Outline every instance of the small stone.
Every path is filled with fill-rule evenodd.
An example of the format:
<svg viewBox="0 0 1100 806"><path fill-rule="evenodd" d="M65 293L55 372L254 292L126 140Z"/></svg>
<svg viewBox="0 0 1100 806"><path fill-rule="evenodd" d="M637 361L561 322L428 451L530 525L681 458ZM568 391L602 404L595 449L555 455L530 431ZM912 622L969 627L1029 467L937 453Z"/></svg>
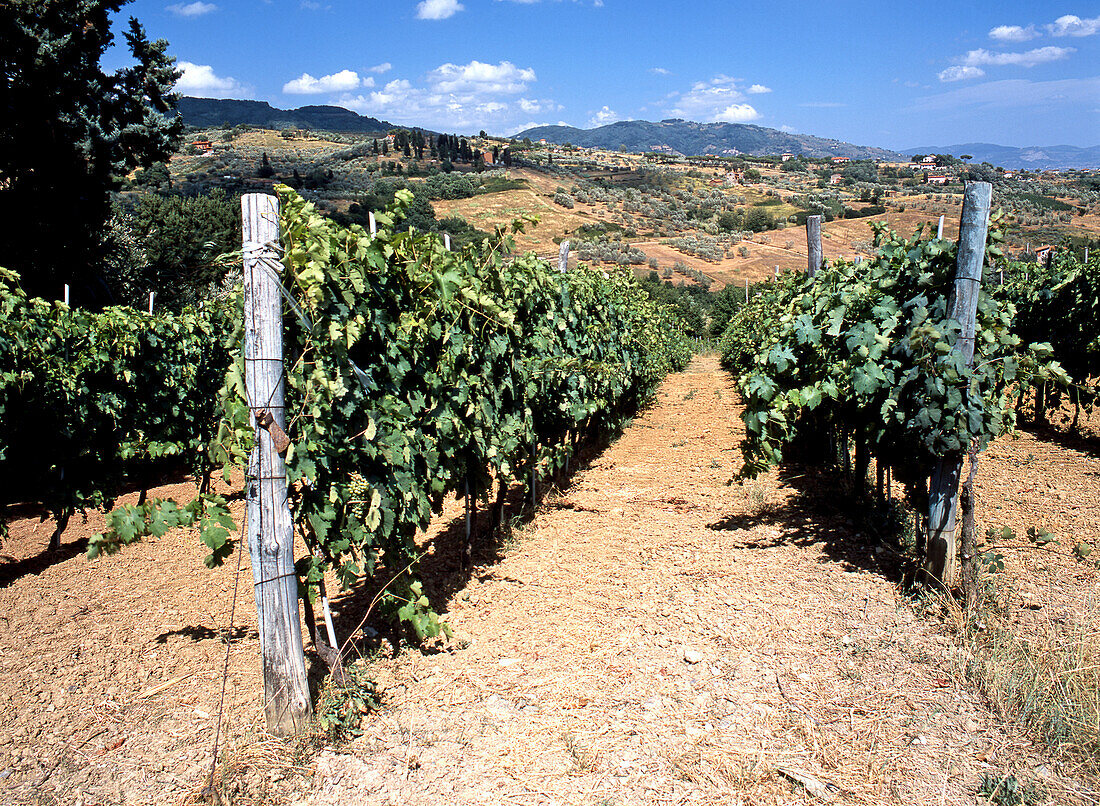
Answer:
<svg viewBox="0 0 1100 806"><path fill-rule="evenodd" d="M704 657L701 652L691 649L686 649L684 652L684 661L690 664L696 664L702 661Z"/></svg>

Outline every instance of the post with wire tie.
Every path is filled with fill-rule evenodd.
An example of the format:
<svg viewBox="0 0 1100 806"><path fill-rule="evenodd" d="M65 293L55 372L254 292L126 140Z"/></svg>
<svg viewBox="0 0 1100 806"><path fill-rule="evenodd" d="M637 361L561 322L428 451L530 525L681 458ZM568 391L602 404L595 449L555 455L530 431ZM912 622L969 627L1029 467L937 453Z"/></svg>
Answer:
<svg viewBox="0 0 1100 806"><path fill-rule="evenodd" d="M811 215L806 218L806 225L808 252L807 275L813 278L820 269L823 262L821 227L822 215Z"/></svg>
<svg viewBox="0 0 1100 806"><path fill-rule="evenodd" d="M248 541L254 580L264 683L264 707L268 732L284 737L306 728L313 712L305 667L298 603L298 585L293 556L293 525L288 504L284 453L290 444L285 432L282 296L280 290L278 199L267 194L247 194L242 197L245 342L245 385L257 439L249 460L246 488Z"/></svg>
<svg viewBox="0 0 1100 806"><path fill-rule="evenodd" d="M965 187L961 217L954 285L949 301L949 318L959 323L961 328L954 350L961 354L962 363L969 368L973 363L976 334L976 312L981 283L991 203L991 184L986 182L970 182ZM926 546L925 569L927 574L949 588L955 585L957 577L957 543L956 528L959 485L965 450L940 455L931 474Z"/></svg>

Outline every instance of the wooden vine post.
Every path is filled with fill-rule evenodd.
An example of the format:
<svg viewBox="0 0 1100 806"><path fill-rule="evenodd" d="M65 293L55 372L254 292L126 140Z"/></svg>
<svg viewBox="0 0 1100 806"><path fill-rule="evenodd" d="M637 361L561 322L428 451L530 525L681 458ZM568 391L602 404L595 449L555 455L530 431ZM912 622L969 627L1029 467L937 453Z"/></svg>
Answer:
<svg viewBox="0 0 1100 806"><path fill-rule="evenodd" d="M821 229L822 215L812 215L807 217L806 222L808 253L807 275L812 278L822 266L823 260Z"/></svg>
<svg viewBox="0 0 1100 806"><path fill-rule="evenodd" d="M561 273L567 272L568 266L568 258L570 246L570 240L563 240L559 248L558 268Z"/></svg>
<svg viewBox="0 0 1100 806"><path fill-rule="evenodd" d="M975 347L976 327L976 311L980 290L991 202L991 183L973 182L965 187L961 218L957 261L953 291L949 304L949 317L962 325L955 350L961 353L967 367L972 366ZM956 528L960 476L967 449L962 450L940 457L932 474L930 488L925 567L927 573L948 588L954 587L958 578Z"/></svg>
<svg viewBox="0 0 1100 806"><path fill-rule="evenodd" d="M262 660L267 730L276 735L289 735L304 728L312 716L312 707L305 667L298 603L298 584L293 561L293 524L288 504L284 456L289 443L285 431L282 298L279 287L282 266L276 249L279 242L278 200L266 194L247 194L242 197L243 227L245 346L245 383L256 434L256 445L250 457L246 487L248 540L254 579Z"/></svg>

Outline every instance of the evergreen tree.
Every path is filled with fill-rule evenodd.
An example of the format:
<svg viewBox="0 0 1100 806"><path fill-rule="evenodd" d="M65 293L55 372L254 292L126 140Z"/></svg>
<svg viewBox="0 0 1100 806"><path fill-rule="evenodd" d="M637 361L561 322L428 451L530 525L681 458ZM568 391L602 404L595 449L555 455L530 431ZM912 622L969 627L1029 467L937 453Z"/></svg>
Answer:
<svg viewBox="0 0 1100 806"><path fill-rule="evenodd" d="M163 40L149 41L142 26L132 17L124 37L135 63L108 75L101 70L100 59L113 40L109 16L129 0L9 0L0 4L0 179L0 243L4 243L4 265L20 272L27 292L57 298L65 282L73 286L75 300L87 306L110 301L102 260L102 238L110 212L109 194L131 170L165 161L180 143L183 123L175 113L178 97L171 92L179 74Z"/></svg>
<svg viewBox="0 0 1100 806"><path fill-rule="evenodd" d="M257 176L261 178L269 178L274 176L275 172L269 161L268 155L263 151L262 156L261 164L257 172Z"/></svg>

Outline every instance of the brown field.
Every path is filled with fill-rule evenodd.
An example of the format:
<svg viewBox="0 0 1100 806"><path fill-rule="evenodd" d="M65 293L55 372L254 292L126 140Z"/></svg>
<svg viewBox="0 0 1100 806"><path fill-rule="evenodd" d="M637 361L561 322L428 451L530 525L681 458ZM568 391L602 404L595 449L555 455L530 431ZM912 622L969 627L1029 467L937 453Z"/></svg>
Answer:
<svg viewBox="0 0 1100 806"><path fill-rule="evenodd" d="M508 225L518 217L532 215L540 219L538 226L528 226L526 233L516 236L516 245L520 252L533 251L541 255L557 254L558 246L554 240L584 224L600 220L589 205L578 204L574 210L569 210L551 201L557 186L567 187L573 184L567 180L526 169L508 169L508 178L522 178L528 181L528 188L476 196L468 199L434 201L433 205L437 218L456 216L463 218L476 228L491 232L496 225Z"/></svg>

